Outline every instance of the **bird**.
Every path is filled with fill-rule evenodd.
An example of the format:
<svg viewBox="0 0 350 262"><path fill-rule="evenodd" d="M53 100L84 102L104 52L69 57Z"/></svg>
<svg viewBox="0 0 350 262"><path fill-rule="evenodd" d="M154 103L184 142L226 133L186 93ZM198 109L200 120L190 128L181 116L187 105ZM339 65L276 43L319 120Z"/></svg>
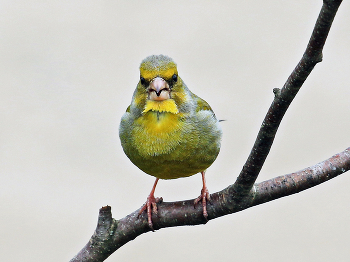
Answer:
<svg viewBox="0 0 350 262"><path fill-rule="evenodd" d="M204 219L208 218L207 204L210 200L210 195L206 185L205 174L207 168L212 165L219 153L221 145L222 131L219 121L208 103L190 91L178 73L177 65L172 58L164 55L151 55L142 60L140 67L140 78L133 94L131 103L122 117L119 128L119 135L122 147L126 155L131 161L135 165L144 172L156 178L155 182L146 202L139 211L139 216L146 210L149 227L153 230L152 213L157 214L157 203L163 200L154 196L155 190L159 179L174 179L191 176L198 173L202 174L202 188L199 197L194 200L194 207L201 201Z"/></svg>

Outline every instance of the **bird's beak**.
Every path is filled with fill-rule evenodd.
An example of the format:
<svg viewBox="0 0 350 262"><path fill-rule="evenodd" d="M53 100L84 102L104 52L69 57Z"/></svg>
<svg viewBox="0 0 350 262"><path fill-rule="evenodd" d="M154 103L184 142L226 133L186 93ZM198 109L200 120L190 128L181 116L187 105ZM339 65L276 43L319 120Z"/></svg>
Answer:
<svg viewBox="0 0 350 262"><path fill-rule="evenodd" d="M155 77L150 83L148 89L149 98L150 100L161 101L165 100L170 99L170 89L169 85L164 79L160 77Z"/></svg>

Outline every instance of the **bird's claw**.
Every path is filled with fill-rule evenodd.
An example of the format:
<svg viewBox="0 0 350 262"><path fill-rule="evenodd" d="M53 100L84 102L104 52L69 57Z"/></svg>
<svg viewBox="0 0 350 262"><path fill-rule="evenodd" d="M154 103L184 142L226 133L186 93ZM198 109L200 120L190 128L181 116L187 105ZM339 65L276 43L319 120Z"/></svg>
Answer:
<svg viewBox="0 0 350 262"><path fill-rule="evenodd" d="M201 191L201 195L197 198L194 201L194 206L195 208L198 202L202 202L203 212L203 216L204 216L206 220L208 216L207 209L207 202L211 203L210 200L210 194L207 188L205 186Z"/></svg>
<svg viewBox="0 0 350 262"><path fill-rule="evenodd" d="M159 197L155 198L154 196L151 195L147 197L147 200L145 204L144 204L139 212L138 216L139 216L145 211L146 211L148 219L148 224L150 228L154 231L153 227L152 218L152 212L156 214L158 214L158 212L157 203L161 203L163 200L163 198L162 197L158 198Z"/></svg>

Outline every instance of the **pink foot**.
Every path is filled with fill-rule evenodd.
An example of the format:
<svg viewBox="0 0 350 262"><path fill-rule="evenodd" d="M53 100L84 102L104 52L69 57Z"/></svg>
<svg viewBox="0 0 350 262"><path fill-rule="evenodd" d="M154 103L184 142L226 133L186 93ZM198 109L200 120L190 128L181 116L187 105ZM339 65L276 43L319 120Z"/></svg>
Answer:
<svg viewBox="0 0 350 262"><path fill-rule="evenodd" d="M139 212L139 216L140 215L146 210L147 214L149 227L154 231L153 227L152 218L152 212L156 214L158 213L157 207L157 203L162 201L164 199L160 198L155 198L154 195L149 195L146 202L143 206Z"/></svg>
<svg viewBox="0 0 350 262"><path fill-rule="evenodd" d="M164 199L160 198L155 198L154 195L155 189L159 178L156 178L156 180L154 184L151 192L147 198L147 200L145 204L144 204L139 212L139 216L140 215L144 212L143 211L147 210L148 223L150 228L154 231L153 227L152 218L152 210L156 215L158 212L157 207L157 203L162 201Z"/></svg>
<svg viewBox="0 0 350 262"><path fill-rule="evenodd" d="M205 187L203 187L201 191L201 195L197 198L196 198L194 202L194 206L195 206L199 203L197 202L202 202L203 212L203 216L204 216L206 220L208 216L207 209L207 202L210 202L210 195L208 189Z"/></svg>

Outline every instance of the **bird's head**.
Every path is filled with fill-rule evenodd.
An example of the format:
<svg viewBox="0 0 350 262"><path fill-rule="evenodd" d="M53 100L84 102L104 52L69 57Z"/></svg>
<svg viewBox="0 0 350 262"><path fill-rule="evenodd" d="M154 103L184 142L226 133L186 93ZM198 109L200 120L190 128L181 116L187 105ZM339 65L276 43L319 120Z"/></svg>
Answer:
<svg viewBox="0 0 350 262"><path fill-rule="evenodd" d="M150 111L167 112L177 114L179 111L179 106L187 100L187 95L186 88L181 79L178 75L177 66L173 60L167 56L161 55L152 55L143 60L140 66L140 78L134 97L134 101L138 107L139 106L143 108L143 113Z"/></svg>

